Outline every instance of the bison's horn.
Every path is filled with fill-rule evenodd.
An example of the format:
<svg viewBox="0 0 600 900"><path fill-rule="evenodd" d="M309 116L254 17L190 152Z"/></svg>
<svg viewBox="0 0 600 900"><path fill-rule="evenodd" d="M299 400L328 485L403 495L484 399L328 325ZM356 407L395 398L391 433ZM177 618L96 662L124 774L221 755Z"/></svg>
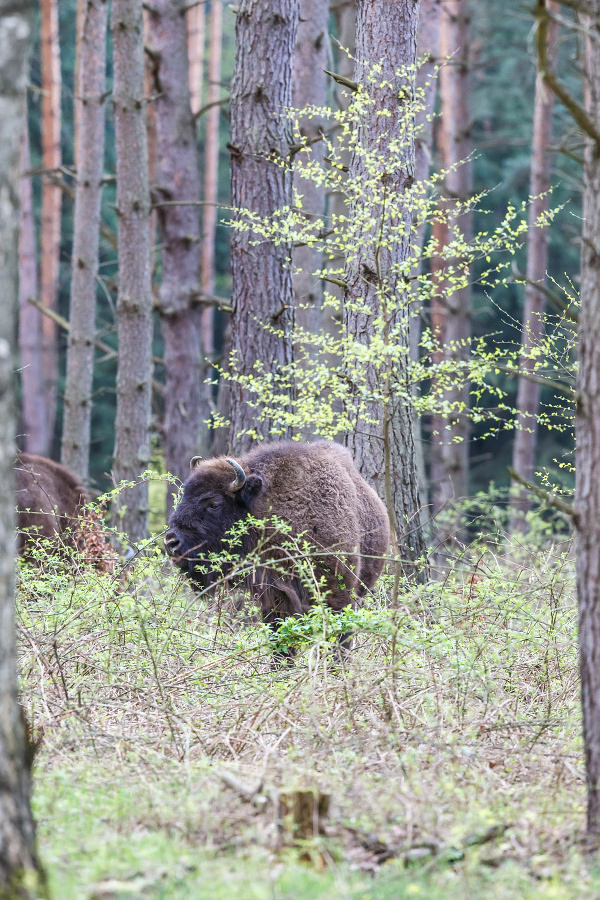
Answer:
<svg viewBox="0 0 600 900"><path fill-rule="evenodd" d="M200 456L193 456L190 461L190 469L193 469L197 464L203 460L204 459Z"/></svg>
<svg viewBox="0 0 600 900"><path fill-rule="evenodd" d="M226 462L233 468L236 473L236 477L230 486L230 490L235 492L241 489L244 485L246 481L246 475L242 467L237 462L230 458L226 458Z"/></svg>

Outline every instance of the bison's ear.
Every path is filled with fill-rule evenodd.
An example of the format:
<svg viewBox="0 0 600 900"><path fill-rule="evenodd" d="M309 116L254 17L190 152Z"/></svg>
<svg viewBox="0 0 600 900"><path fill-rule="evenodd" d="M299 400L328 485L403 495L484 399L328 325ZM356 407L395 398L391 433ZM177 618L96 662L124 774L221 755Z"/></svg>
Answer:
<svg viewBox="0 0 600 900"><path fill-rule="evenodd" d="M248 475L244 485L240 491L239 495L243 503L249 508L252 506L254 500L261 492L263 485L263 479L258 475Z"/></svg>

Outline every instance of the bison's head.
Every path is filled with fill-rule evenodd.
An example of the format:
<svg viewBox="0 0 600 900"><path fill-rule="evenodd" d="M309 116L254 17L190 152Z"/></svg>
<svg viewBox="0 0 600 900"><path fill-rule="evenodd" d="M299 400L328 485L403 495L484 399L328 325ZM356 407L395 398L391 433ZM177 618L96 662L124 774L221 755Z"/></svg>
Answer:
<svg viewBox="0 0 600 900"><path fill-rule="evenodd" d="M232 459L220 458L204 462L198 457L194 457L190 464L192 471L185 484L181 502L170 516L165 541L166 548L176 564L201 585L208 586L218 578L219 573L212 569L209 559L210 554L221 552L224 548L231 549L224 541L225 536L235 523L249 514L255 500L264 485L259 475L246 474L241 465Z"/></svg>

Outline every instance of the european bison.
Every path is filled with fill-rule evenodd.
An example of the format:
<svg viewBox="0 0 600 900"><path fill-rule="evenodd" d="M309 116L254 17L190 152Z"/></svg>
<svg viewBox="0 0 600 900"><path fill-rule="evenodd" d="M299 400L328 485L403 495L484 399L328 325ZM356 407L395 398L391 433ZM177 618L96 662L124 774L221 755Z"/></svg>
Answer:
<svg viewBox="0 0 600 900"><path fill-rule="evenodd" d="M291 525L291 535L311 545L307 559L313 572L313 583L321 584L325 601L333 610L339 611L373 587L382 570L389 543L388 517L383 503L357 472L349 453L337 444L322 441L308 444L285 442L263 445L236 459L220 457L205 462L195 456L191 462L192 472L185 484L181 502L170 517L165 538L166 549L180 568L200 586L207 587L232 570L232 565L225 566L221 573L211 570L209 555L231 548L224 535L250 513L255 519L270 521L275 517ZM293 553L285 549L285 538L274 525L266 529L252 525L235 546L234 553L242 557L259 549L259 562L245 578L245 583L260 604L264 621L272 626L279 619L306 611L314 599L305 565L302 578Z"/></svg>
<svg viewBox="0 0 600 900"><path fill-rule="evenodd" d="M27 555L27 546L37 538L53 539L58 535L64 544L71 547L76 546L75 531L80 513L90 498L85 488L67 468L49 459L39 456L20 452L17 457L15 469L17 512L18 550L21 555Z"/></svg>

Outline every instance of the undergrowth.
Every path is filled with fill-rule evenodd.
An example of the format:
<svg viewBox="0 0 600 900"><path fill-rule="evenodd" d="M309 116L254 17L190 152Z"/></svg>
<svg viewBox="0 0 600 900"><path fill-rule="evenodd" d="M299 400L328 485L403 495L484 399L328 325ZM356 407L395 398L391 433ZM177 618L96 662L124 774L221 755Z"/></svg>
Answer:
<svg viewBox="0 0 600 900"><path fill-rule="evenodd" d="M224 588L216 595L194 593L155 547L111 575L54 560L21 569L18 608L22 699L35 736L41 743L34 774L41 846L57 896L248 897L545 896L597 896L600 877L581 851L584 801L572 557L569 542L554 543L545 536L537 546L477 542L446 564L426 589L404 584L392 609L393 575L384 577L362 607L338 620L319 605L303 618L287 620L274 640L245 596ZM282 843L276 800L281 791L315 789L332 797L322 835L300 849ZM353 651L339 655L330 651L339 632L353 633ZM292 666L273 667L273 649L297 648Z"/></svg>

